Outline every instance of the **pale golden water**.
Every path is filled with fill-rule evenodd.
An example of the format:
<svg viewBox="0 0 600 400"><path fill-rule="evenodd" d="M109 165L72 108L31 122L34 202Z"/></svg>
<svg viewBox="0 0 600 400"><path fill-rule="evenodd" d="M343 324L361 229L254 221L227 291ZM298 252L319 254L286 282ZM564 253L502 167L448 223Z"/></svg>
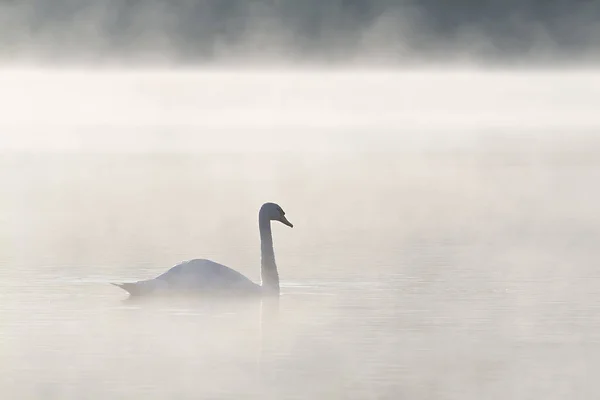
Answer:
<svg viewBox="0 0 600 400"><path fill-rule="evenodd" d="M458 399L539 399L596 398L600 392L593 378L600 365L599 166L597 130L600 126L600 80L596 74L442 74L275 74L183 75L172 72L141 81L136 73L9 73L4 74L3 106L12 112L2 117L4 151L0 157L0 353L0 394L6 399L188 399L211 398L318 399L367 398ZM151 278L184 259L210 257L259 281L258 209L264 201L278 201L295 227L274 226L274 241L283 292L278 306L253 302L216 303L193 301L138 303L124 301L126 294L108 282ZM245 105L259 113L253 121Z"/></svg>

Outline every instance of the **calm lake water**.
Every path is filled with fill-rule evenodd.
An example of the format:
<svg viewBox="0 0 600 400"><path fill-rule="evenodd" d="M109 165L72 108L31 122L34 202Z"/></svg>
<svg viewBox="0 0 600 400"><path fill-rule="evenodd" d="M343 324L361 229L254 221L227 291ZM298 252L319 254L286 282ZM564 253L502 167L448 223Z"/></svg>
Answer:
<svg viewBox="0 0 600 400"><path fill-rule="evenodd" d="M596 398L600 393L593 374L600 368L600 209L600 116L600 74L589 72L372 72L12 71L2 73L0 159L0 392L5 399L242 399L539 399ZM136 303L108 282L153 278L181 260L210 257L259 281L258 209L266 200L280 203L295 228L275 225L273 235L282 288L280 303L183 301Z"/></svg>

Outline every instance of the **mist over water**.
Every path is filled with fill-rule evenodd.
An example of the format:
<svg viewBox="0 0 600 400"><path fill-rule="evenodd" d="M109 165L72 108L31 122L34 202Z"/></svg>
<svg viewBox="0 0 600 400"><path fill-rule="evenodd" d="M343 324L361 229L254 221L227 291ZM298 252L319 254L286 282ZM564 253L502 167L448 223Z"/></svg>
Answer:
<svg viewBox="0 0 600 400"><path fill-rule="evenodd" d="M0 305L0 394L15 399L195 398L328 399L334 398L531 399L595 398L598 390L592 378L599 365L598 269L599 180L600 76L597 71L368 70L215 69L177 70L3 69L0 75ZM244 301L221 302L183 301L138 303L124 301L126 294L108 283L153 278L181 260L204 257L225 264L260 282L257 210L266 200L280 203L295 228L274 225L273 232L282 290L279 304Z"/></svg>

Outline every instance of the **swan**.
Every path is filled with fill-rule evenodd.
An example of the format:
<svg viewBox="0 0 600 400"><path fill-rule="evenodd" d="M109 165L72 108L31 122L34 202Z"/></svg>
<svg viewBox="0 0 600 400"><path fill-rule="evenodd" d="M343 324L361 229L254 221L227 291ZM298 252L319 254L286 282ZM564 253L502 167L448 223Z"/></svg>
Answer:
<svg viewBox="0 0 600 400"><path fill-rule="evenodd" d="M278 296L280 292L278 271L275 261L271 227L271 221L278 221L293 228L293 224L288 221L282 208L277 204L268 202L262 205L259 211L259 228L261 247L261 284L256 284L240 273L226 266L207 259L197 259L186 261L176 265L156 278L129 283L110 283L127 291L132 297L162 294L175 294L226 295L274 295Z"/></svg>

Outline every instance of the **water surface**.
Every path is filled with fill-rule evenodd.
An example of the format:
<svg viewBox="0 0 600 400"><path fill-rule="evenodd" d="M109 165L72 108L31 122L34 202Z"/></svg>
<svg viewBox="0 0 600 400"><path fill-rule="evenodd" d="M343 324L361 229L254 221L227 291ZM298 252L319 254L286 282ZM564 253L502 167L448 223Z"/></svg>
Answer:
<svg viewBox="0 0 600 400"><path fill-rule="evenodd" d="M316 398L538 399L593 398L599 392L592 378L600 359L598 214L600 167L598 146L600 75L590 72L523 73L227 72L11 72L4 74L3 108L0 165L0 325L0 394L18 399L193 398ZM150 278L185 258L209 258L232 267L259 282L258 208L264 201L277 201L295 227L274 226L276 256L282 281L282 295L278 306L256 302L127 302L125 293L107 283Z"/></svg>

